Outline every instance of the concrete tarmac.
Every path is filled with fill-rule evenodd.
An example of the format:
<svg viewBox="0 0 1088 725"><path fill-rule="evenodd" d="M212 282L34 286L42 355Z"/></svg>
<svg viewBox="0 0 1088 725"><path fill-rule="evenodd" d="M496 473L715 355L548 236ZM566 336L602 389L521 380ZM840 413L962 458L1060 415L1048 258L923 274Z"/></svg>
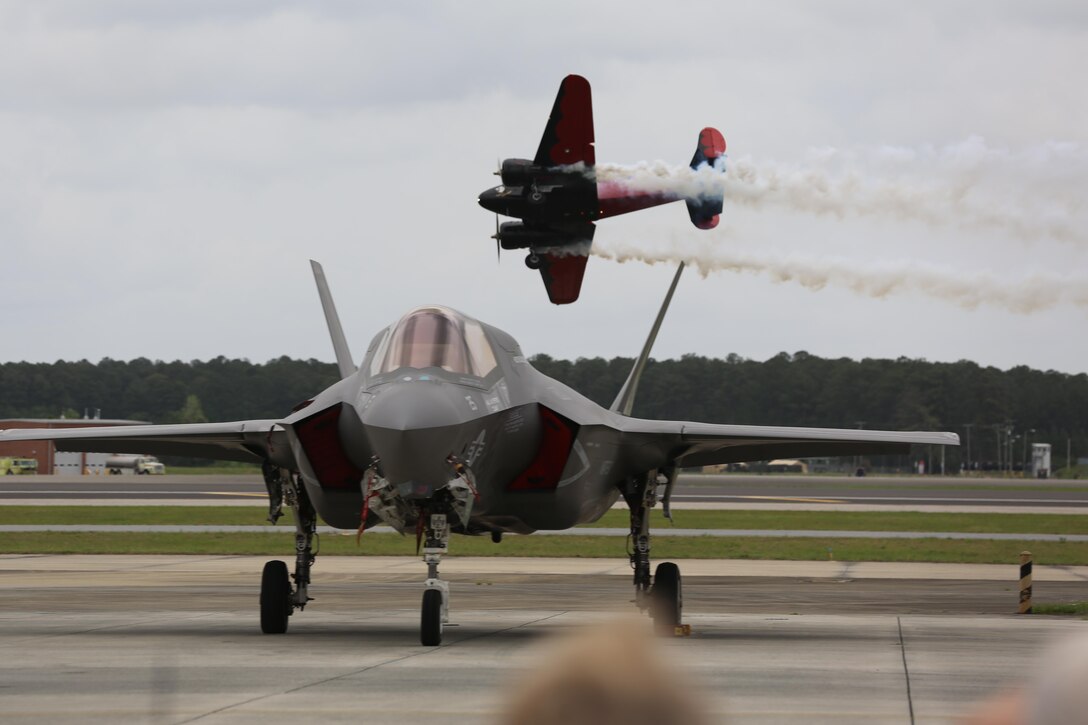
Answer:
<svg viewBox="0 0 1088 725"><path fill-rule="evenodd" d="M630 570L624 560L448 558L442 572L451 581L453 622L441 648L418 645L419 603L425 566L415 557L323 557L316 563L311 605L293 617L287 636L262 636L256 620L261 559L250 556L0 556L0 702L3 722L294 723L298 721L392 723L492 723L513 686L531 676L551 635L607 622L631 612ZM1016 616L1016 567L997 566L725 561L684 561L685 620L693 626L692 637L662 641L664 652L724 723L947 722L978 700L1017 680L1046 643L1088 629L1084 620ZM1036 567L1036 597L1048 601L1088 598L1088 567Z"/></svg>

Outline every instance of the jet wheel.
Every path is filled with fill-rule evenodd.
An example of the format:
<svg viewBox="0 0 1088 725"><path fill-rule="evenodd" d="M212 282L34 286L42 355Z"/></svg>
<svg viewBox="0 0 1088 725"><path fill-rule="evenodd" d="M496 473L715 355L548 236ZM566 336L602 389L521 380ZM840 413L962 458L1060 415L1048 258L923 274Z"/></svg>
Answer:
<svg viewBox="0 0 1088 725"><path fill-rule="evenodd" d="M286 632L288 627L288 618L292 612L291 595L291 587L286 562L275 560L266 563L263 570L261 587L260 604L261 631L266 634L282 634Z"/></svg>
<svg viewBox="0 0 1088 725"><path fill-rule="evenodd" d="M525 259L525 263L528 268L533 270L539 269L542 265L542 261L540 257L534 252L528 255Z"/></svg>
<svg viewBox="0 0 1088 725"><path fill-rule="evenodd" d="M656 628L659 632L671 634L674 628L682 623L682 598L681 577L679 568L675 563L665 562L658 565L655 571L652 592L652 615Z"/></svg>
<svg viewBox="0 0 1088 725"><path fill-rule="evenodd" d="M442 635L442 593L437 589L428 589L423 592L421 615L421 643L425 646L437 646L441 643Z"/></svg>

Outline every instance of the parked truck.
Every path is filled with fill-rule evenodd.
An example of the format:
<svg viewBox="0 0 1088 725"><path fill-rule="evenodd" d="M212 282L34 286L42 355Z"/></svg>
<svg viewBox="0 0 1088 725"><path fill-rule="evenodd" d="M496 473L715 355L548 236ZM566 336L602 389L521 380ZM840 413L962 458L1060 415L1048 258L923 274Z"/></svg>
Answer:
<svg viewBox="0 0 1088 725"><path fill-rule="evenodd" d="M5 457L7 458L0 458L0 475L32 475L37 473L38 469L38 460L31 458Z"/></svg>
<svg viewBox="0 0 1088 725"><path fill-rule="evenodd" d="M1040 479L1048 479L1051 473L1051 445L1047 443L1032 443L1032 463L1031 472L1033 478Z"/></svg>
<svg viewBox="0 0 1088 725"><path fill-rule="evenodd" d="M138 455L116 454L107 458L104 465L106 471L111 475L120 475L125 472L134 473L138 475L162 475L166 472L164 465L156 457L149 455Z"/></svg>

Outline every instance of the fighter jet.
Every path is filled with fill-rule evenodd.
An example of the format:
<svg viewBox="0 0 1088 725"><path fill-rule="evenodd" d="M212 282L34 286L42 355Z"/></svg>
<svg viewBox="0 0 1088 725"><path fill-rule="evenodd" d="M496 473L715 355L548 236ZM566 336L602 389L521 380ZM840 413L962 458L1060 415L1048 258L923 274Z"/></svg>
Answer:
<svg viewBox="0 0 1088 725"><path fill-rule="evenodd" d="M660 563L652 576L649 510L660 501L667 516L671 491L680 468L777 458L908 453L912 444L958 445L954 433L750 426L635 419L631 414L638 383L683 267L678 270L644 347L612 405L607 410L533 368L513 336L445 306L416 307L374 336L357 368L350 352L321 266L311 262L342 379L279 419L196 424L1 431L0 441L55 439L58 450L148 453L262 463L273 522L289 506L296 522L294 572L280 559L264 566L260 595L260 627L267 634L283 634L291 614L307 606L315 553L313 546L318 516L334 528L363 531L380 523L414 536L428 569L421 603L421 644L438 645L449 616L450 591L438 568L449 548L450 534L487 535L499 543L504 534L566 529L597 520L622 497L629 511L636 605L669 632L682 621L681 575L675 563Z"/></svg>
<svg viewBox="0 0 1088 725"><path fill-rule="evenodd" d="M625 183L622 173L599 179L595 165L594 135L590 86L586 78L569 74L562 82L534 160L506 158L497 173L503 183L481 193L477 202L487 210L522 221L496 223L495 244L506 250L529 249L525 262L530 269L539 269L551 302L564 305L577 301L597 220L685 199L692 224L701 229L716 228L723 205L721 190L708 183L700 193L687 197L669 190L651 191ZM700 133L690 168L724 174L725 139L717 129L706 127Z"/></svg>

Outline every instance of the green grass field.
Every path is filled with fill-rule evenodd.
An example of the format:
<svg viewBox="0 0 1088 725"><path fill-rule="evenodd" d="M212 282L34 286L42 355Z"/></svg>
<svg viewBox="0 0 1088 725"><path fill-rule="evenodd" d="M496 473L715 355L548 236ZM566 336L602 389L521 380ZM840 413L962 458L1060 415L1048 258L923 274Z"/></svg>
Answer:
<svg viewBox="0 0 1088 725"><path fill-rule="evenodd" d="M656 536L653 550L655 559L721 558L732 559L820 560L910 562L948 562L1016 564L1019 552L1027 548L1033 552L1037 564L1074 565L1088 564L1088 543L960 540L888 540L816 538L743 537L731 538L687 538ZM293 540L285 527L284 533L199 534L81 533L57 532L25 533L0 533L0 554L195 554L292 556ZM454 536L451 540L451 554L465 556L575 557L583 558L624 557L627 543L623 537L537 536L507 536L500 545L492 543L489 538ZM414 555L414 538L388 533L366 533L357 544L355 534L321 536L320 551L326 555Z"/></svg>
<svg viewBox="0 0 1088 725"><path fill-rule="evenodd" d="M222 475L249 475L262 476L260 466L242 463L220 463L216 465L204 466L168 466L165 473L173 475L197 475L201 476Z"/></svg>
<svg viewBox="0 0 1088 725"><path fill-rule="evenodd" d="M856 539L825 536L808 538L766 537L694 538L669 537L669 525L655 512L654 558L712 558L875 561L952 562L1015 564L1020 550L1031 549L1038 564L1088 565L1088 542L991 541L934 539ZM1006 533L1086 533L1088 517L1047 515L786 511L678 511L676 526L686 528L1001 532ZM0 533L0 553L203 554L232 554L289 555L293 549L289 515L276 527L268 527L268 532L228 534L100 533L43 532L27 533ZM1 524L148 524L261 525L265 519L264 507L0 506ZM454 536L450 547L453 555L498 556L622 557L626 550L625 537L555 536L540 533L530 536L509 536L498 546L485 537ZM337 555L413 555L415 539L394 534L369 532L357 544L354 534L322 536L322 553ZM626 527L624 511L610 511L598 525Z"/></svg>
<svg viewBox="0 0 1088 725"><path fill-rule="evenodd" d="M1088 534L1088 516L1051 514L981 514L888 512L675 510L672 525L662 517L659 509L653 509L651 519L655 534L666 537L671 527L694 529L783 529L842 531L902 531L992 533ZM259 506L0 506L0 524L126 524L259 525L265 521L266 508ZM620 510L609 512L591 527L627 528L628 524L627 512ZM279 525L291 522L289 513Z"/></svg>
<svg viewBox="0 0 1088 725"><path fill-rule="evenodd" d="M1061 615L1078 616L1084 619L1088 619L1088 601L1078 601L1076 602L1054 603L1043 603L1033 602L1033 614L1052 615Z"/></svg>

